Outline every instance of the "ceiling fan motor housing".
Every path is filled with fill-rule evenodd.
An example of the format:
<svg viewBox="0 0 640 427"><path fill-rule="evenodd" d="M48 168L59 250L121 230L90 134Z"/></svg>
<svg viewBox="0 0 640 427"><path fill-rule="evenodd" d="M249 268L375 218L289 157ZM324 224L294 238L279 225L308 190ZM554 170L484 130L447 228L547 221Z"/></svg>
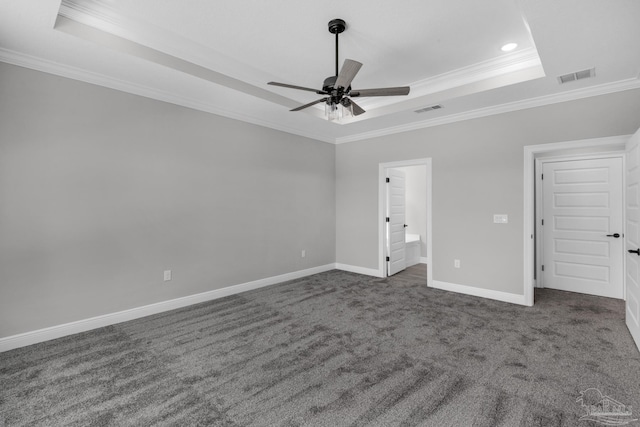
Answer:
<svg viewBox="0 0 640 427"><path fill-rule="evenodd" d="M351 86L345 89L341 87L335 88L335 83L337 79L337 76L330 76L324 80L323 87L323 91L328 93L330 96L329 103L337 103L341 100L344 95L348 94L351 89Z"/></svg>
<svg viewBox="0 0 640 427"><path fill-rule="evenodd" d="M334 19L330 21L329 20L328 26L329 32L333 34L340 33L342 33L346 28L346 23L344 20L340 19Z"/></svg>

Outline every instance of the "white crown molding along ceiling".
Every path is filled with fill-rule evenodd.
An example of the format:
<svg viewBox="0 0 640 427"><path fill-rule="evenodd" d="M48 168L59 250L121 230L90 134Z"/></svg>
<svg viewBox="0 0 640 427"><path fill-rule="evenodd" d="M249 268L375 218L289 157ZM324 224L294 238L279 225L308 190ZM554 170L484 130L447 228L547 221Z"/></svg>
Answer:
<svg viewBox="0 0 640 427"><path fill-rule="evenodd" d="M609 2L606 8L597 0L568 0L560 5L552 0L530 1L496 0L493 10L470 0L436 1L428 6L413 0L399 8L398 17L388 17L389 25L379 26L376 10L385 5L356 1L346 4L330 1L323 8L303 2L310 13L298 17L296 0L282 0L283 7L266 8L251 22L244 12L250 5L220 7L208 26L188 19L211 12L204 3L194 3L189 14L183 4L168 2L158 5L150 0L137 2L85 0L9 0L0 20L10 37L0 38L0 61L183 106L331 143L344 143L517 110L640 88L640 31L635 24L640 18L639 2ZM316 88L333 68L334 36L327 31L327 18L343 17L348 25L340 40L340 61L347 57L365 64L352 85L359 88L399 85L411 86L410 95L357 99L367 112L339 123L325 121L323 103L294 113L288 110L317 99L318 95L265 84L272 80ZM562 85L558 84L557 75L596 67L596 77ZM468 8L469 16L461 16L458 24L442 25L438 33L435 23ZM496 42L516 41L521 47L510 53L502 53ZM415 111L438 103L444 107L419 115ZM418 17L428 11L433 17L423 25ZM15 25L11 14L22 17L23 26ZM491 17L491 22L476 24L484 18ZM261 8L257 0L250 0L255 8ZM582 8L578 15L571 5ZM146 6L150 13L139 14Z"/></svg>
<svg viewBox="0 0 640 427"><path fill-rule="evenodd" d="M225 109L211 102L207 102L200 99L186 97L174 92L165 91L142 84L131 82L102 74L59 63L13 51L0 48L0 61L19 66L108 88L186 107L274 129L322 141L333 143L335 139L330 139L320 134L314 134L300 131L296 128L284 126L277 123L265 121L259 118Z"/></svg>

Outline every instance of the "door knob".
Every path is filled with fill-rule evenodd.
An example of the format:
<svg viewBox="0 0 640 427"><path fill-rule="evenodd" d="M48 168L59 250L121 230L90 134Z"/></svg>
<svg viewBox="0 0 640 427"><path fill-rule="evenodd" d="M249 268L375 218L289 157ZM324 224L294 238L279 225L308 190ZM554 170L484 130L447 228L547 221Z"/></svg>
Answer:
<svg viewBox="0 0 640 427"><path fill-rule="evenodd" d="M640 255L640 248L634 250L630 249L629 248L628 253L636 253L639 257Z"/></svg>
<svg viewBox="0 0 640 427"><path fill-rule="evenodd" d="M620 234L619 233L615 233L613 234L609 234L605 236L610 237L619 238L620 236Z"/></svg>

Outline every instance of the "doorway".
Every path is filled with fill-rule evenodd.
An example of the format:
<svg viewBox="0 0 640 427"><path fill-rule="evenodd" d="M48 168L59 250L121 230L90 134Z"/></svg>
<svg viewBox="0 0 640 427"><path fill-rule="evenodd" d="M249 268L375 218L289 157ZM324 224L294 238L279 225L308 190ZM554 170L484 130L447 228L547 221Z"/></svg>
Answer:
<svg viewBox="0 0 640 427"><path fill-rule="evenodd" d="M431 215L432 209L432 171L430 158L426 158L378 164L379 166L379 277L386 277L393 273L401 270L398 266L406 265L406 251L404 226L405 222L410 235L418 235L420 240L418 259L419 262L427 265L427 285L432 284L432 219ZM396 230L396 237L402 236L402 239L396 238L395 249L395 255L405 259L390 271L387 259L390 255L390 229L388 229L387 217L391 218L389 211L389 203L392 191L387 180L393 170L400 173L395 174L408 176L405 172L409 172L409 186L417 175L423 182L414 185L414 189L409 191L419 191L422 201L426 206L419 207L409 206L409 210L402 208L408 212L411 219L398 224L403 231L401 233ZM410 264L416 255L415 253L410 253ZM393 221L398 222L400 219L397 214ZM416 244L410 243L411 248ZM396 193L401 190L396 189Z"/></svg>
<svg viewBox="0 0 640 427"><path fill-rule="evenodd" d="M623 263L624 259L623 182L623 153L559 159L553 158L536 160L536 173L537 235L536 244L538 253L536 281L538 287L548 288L620 299L624 299Z"/></svg>
<svg viewBox="0 0 640 427"><path fill-rule="evenodd" d="M537 220L541 216L536 211L539 206L536 202L536 188L540 186L539 176L536 172L536 165L544 158L553 157L560 161L563 157L567 158L580 156L584 158L595 157L600 157L613 154L624 157L626 143L629 139L628 135L544 144L524 147L524 221L523 226L524 260L523 279L524 305L530 306L534 305L534 290L541 272L541 255L538 250L541 243L537 237L538 229Z"/></svg>

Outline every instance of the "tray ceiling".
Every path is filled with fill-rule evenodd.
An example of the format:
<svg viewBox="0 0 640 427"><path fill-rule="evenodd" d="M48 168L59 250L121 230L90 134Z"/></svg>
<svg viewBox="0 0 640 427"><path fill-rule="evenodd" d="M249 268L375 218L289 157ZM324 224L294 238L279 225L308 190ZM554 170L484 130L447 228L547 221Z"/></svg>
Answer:
<svg viewBox="0 0 640 427"><path fill-rule="evenodd" d="M598 1L594 0L494 0L487 2L468 0L405 1L400 3L361 0L316 2L295 0L247 0L240 2L122 0L5 0L0 8L0 61L17 64L329 142L340 143L506 111L640 87L640 3L633 0ZM340 123L325 121L323 104L296 113L287 110L319 98L316 94L266 85L271 80L321 89L323 80L334 73L334 36L327 31L327 22L335 17L347 21L347 29L340 37L340 62L349 57L364 64L352 87L412 86L408 97L363 98L357 101L368 113ZM557 76L595 67L596 76L560 85ZM519 46L510 53L501 52L501 45L513 41ZM444 108L418 113L414 111L438 104Z"/></svg>

